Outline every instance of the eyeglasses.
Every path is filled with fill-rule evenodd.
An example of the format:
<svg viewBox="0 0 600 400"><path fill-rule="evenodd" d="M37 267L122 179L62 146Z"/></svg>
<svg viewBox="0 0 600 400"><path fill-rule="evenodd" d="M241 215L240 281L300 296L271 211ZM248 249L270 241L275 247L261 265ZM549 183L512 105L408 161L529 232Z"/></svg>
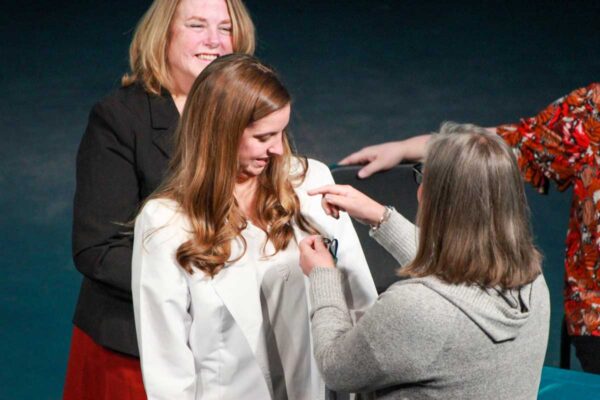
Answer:
<svg viewBox="0 0 600 400"><path fill-rule="evenodd" d="M415 182L419 185L422 183L423 179L423 174L422 170L423 168L423 164L421 163L417 163L412 167L413 175Z"/></svg>
<svg viewBox="0 0 600 400"><path fill-rule="evenodd" d="M322 238L323 242L334 259L334 261L338 261L337 260L338 240L334 238L332 239L324 237Z"/></svg>

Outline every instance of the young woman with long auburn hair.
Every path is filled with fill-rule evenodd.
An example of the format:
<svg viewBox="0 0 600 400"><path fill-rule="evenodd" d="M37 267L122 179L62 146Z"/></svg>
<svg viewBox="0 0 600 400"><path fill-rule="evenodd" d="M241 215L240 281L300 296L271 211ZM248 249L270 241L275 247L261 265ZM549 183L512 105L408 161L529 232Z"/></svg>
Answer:
<svg viewBox="0 0 600 400"><path fill-rule="evenodd" d="M344 210L353 217L372 225L371 235L403 265L398 274L407 278L391 286L353 327L347 317L347 309L335 264L318 236L310 236L301 243L301 267L310 278L313 303L312 325L316 360L328 386L339 390L375 393L377 399L423 398L432 399L536 399L547 344L550 314L549 293L541 271L541 257L533 244L524 189L515 157L501 138L473 125L444 124L438 135L433 135L426 152L423 171L417 169L419 206L417 216L418 230L400 214L380 204L349 186L330 185L310 191L314 195L323 195L324 208L333 216L341 217L339 211Z"/></svg>
<svg viewBox="0 0 600 400"><path fill-rule="evenodd" d="M298 264L298 244L303 237L318 233L339 241L338 264L342 273L341 283L352 311L358 311L372 304L376 297L375 287L350 219L331 220L322 210L319 200L308 195L307 189L334 182L327 167L319 162L294 156L286 136L291 108L290 96L273 71L251 56L235 54L219 58L206 68L192 86L176 135L175 150L167 178L141 209L135 224L132 288L137 332L145 387L150 399L319 399L324 397L325 389L312 356L306 280Z"/></svg>

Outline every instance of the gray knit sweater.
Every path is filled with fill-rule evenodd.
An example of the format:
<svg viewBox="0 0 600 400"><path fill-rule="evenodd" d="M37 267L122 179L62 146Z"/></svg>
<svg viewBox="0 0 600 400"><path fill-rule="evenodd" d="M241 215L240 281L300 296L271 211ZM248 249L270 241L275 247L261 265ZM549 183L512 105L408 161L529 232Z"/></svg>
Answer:
<svg viewBox="0 0 600 400"><path fill-rule="evenodd" d="M432 277L399 281L382 294L373 307L353 326L344 300L340 271L330 268L315 268L310 276L313 303L312 322L315 356L327 384L331 389L350 392L363 392L366 398L389 399L536 399L548 337L550 311L548 290L543 275L521 289L502 292L492 289L484 290L476 286L450 285ZM398 213L394 213L372 236L402 264L411 260L416 250L416 228Z"/></svg>

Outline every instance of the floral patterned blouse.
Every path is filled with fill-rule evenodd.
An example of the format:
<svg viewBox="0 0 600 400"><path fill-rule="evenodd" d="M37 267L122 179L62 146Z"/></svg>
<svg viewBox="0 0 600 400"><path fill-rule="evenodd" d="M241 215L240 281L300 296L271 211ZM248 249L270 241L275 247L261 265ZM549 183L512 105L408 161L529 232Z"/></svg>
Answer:
<svg viewBox="0 0 600 400"><path fill-rule="evenodd" d="M501 126L496 130L516 152L519 166L526 180L541 192L546 192L550 180L554 181L561 191L573 185L573 197L566 240L565 279L565 312L569 334L600 336L600 112L600 83L593 83L586 87L578 89L552 103L535 117L523 119L518 124Z"/></svg>

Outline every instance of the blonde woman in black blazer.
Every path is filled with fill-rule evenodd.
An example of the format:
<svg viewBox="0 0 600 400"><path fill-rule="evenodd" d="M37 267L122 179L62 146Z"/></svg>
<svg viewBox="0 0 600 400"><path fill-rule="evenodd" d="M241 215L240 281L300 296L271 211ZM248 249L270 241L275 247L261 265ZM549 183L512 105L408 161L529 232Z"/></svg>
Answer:
<svg viewBox="0 0 600 400"><path fill-rule="evenodd" d="M74 327L63 399L145 399L139 362L131 293L131 264L133 237L122 224L133 219L142 201L161 183L170 158L172 137L191 85L199 73L215 58L233 52L253 53L255 45L253 24L241 0L155 0L138 24L130 48L131 73L124 76L121 87L94 106L77 155L77 184L74 203L73 254L75 266L84 275L73 321Z"/></svg>

